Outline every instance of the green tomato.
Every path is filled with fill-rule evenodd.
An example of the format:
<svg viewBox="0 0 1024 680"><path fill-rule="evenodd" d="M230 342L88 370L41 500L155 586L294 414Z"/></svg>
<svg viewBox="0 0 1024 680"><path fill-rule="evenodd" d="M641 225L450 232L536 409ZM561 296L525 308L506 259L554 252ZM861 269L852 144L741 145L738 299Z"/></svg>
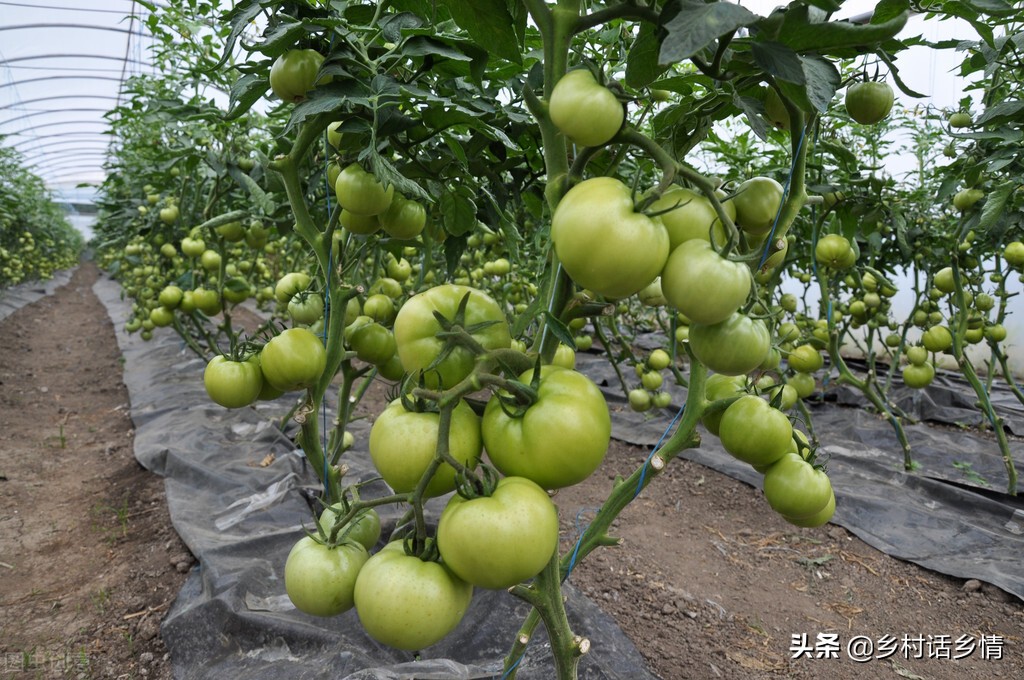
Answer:
<svg viewBox="0 0 1024 680"><path fill-rule="evenodd" d="M947 294L952 293L955 289L955 280L952 267L944 267L935 273L933 282L936 288L942 293Z"/></svg>
<svg viewBox="0 0 1024 680"><path fill-rule="evenodd" d="M977 189L965 189L955 193L953 201L954 207L958 210L965 211L971 208L982 199L985 195L984 191Z"/></svg>
<svg viewBox="0 0 1024 680"><path fill-rule="evenodd" d="M1005 248L1003 254L1004 258L1009 265L1016 267L1024 266L1024 242L1019 241L1015 241L1008 244Z"/></svg>
<svg viewBox="0 0 1024 680"><path fill-rule="evenodd" d="M855 121L862 124L875 124L888 116L894 103L894 93L891 87L886 82L862 81L848 87L845 96L845 104L848 112Z"/></svg>
<svg viewBox="0 0 1024 680"><path fill-rule="evenodd" d="M972 126L973 122L971 115L965 112L955 112L949 116L948 122L951 128L963 128Z"/></svg>
<svg viewBox="0 0 1024 680"><path fill-rule="evenodd" d="M772 407L765 399L752 395L744 395L726 409L719 426L719 434L723 447L736 458L752 465L770 465L779 459L790 450L792 445L793 429L787 416L782 412Z"/></svg>
<svg viewBox="0 0 1024 680"><path fill-rule="evenodd" d="M392 331L376 322L368 322L355 327L349 335L348 344L360 360L379 366L387 364L396 354L396 342Z"/></svg>
<svg viewBox="0 0 1024 680"><path fill-rule="evenodd" d="M824 508L818 512L806 518L795 518L783 516L786 521L795 526L806 528L813 528L821 526L827 523L833 517L835 510L835 497L833 492L828 502Z"/></svg>
<svg viewBox="0 0 1024 680"><path fill-rule="evenodd" d="M928 359L928 350L919 345L915 345L906 348L906 359L914 366L922 366Z"/></svg>
<svg viewBox="0 0 1024 680"><path fill-rule="evenodd" d="M755 235L763 235L769 233L774 223L782 202L783 188L776 180L766 177L755 177L745 181L739 185L731 201L735 206L737 224L746 232Z"/></svg>
<svg viewBox="0 0 1024 680"><path fill-rule="evenodd" d="M698 360L713 371L730 375L741 375L756 369L764 360L770 349L770 334L762 321L752 319L737 312L721 323L710 325L694 324L689 327L689 341L691 350Z"/></svg>
<svg viewBox="0 0 1024 680"><path fill-rule="evenodd" d="M381 524L379 514L371 507L359 513L350 523L343 526L339 531L338 536L345 536L346 540L354 541L362 545L367 550L371 550L379 540L381 533ZM329 537L336 521L347 512L342 504L336 503L324 509L318 519L318 524L325 534ZM346 435L351 436L347 431Z"/></svg>
<svg viewBox="0 0 1024 680"><path fill-rule="evenodd" d="M951 348L953 343L953 339L951 331L946 326L933 326L923 333L921 338L924 348L931 352L942 352Z"/></svg>
<svg viewBox="0 0 1024 680"><path fill-rule="evenodd" d="M373 462L384 481L397 493L410 493L414 490L433 460L436 453L440 417L438 413L407 411L399 398L390 403L374 422L369 439L369 452ZM453 411L449 436L449 451L453 458L470 468L475 468L480 456L482 447L480 419L466 402L460 401ZM456 471L450 464L442 463L429 481L425 492L427 497L440 496L455 489Z"/></svg>
<svg viewBox="0 0 1024 680"><path fill-rule="evenodd" d="M716 324L729 318L748 297L752 282L749 268L743 264L730 261L716 253L709 242L695 239L686 241L672 251L661 274L661 288L668 302L696 324Z"/></svg>
<svg viewBox="0 0 1024 680"><path fill-rule="evenodd" d="M613 177L596 177L581 182L568 191L556 207L552 221L551 236L557 255L565 270L577 284L607 298L623 298L638 292L651 283L661 273L669 254L670 238L660 218L650 218L635 210L630 188Z"/></svg>
<svg viewBox="0 0 1024 680"><path fill-rule="evenodd" d="M204 371L204 386L207 393L214 402L227 408L240 408L254 403L260 394L263 384L263 376L257 354L244 361L234 361L225 356L217 356L209 361Z"/></svg>
<svg viewBox="0 0 1024 680"><path fill-rule="evenodd" d="M653 403L652 397L648 391L644 389L637 388L629 391L627 396L630 407L633 411L639 412L643 412L648 410L652 407Z"/></svg>
<svg viewBox="0 0 1024 680"><path fill-rule="evenodd" d="M412 651L426 648L438 642L455 629L464 616L472 597L473 586L460 579L441 563L424 561L414 555L406 555L402 542L392 542L370 558L361 569L355 585L354 596L356 610L363 627L372 638L385 645L399 649Z"/></svg>
<svg viewBox="0 0 1024 680"><path fill-rule="evenodd" d="M505 589L537 575L551 559L558 546L559 530L558 513L546 491L529 479L513 476L501 479L490 496L468 500L458 494L453 495L441 515L437 530L437 545L445 564L461 579L475 586L493 589Z"/></svg>
<svg viewBox="0 0 1024 680"><path fill-rule="evenodd" d="M387 234L393 238L403 240L413 239L420 235L426 224L426 211L423 205L414 200L407 199L396 193L388 209L382 213L378 217L381 226Z"/></svg>
<svg viewBox="0 0 1024 680"><path fill-rule="evenodd" d="M827 234L819 239L815 247L815 257L818 264L836 270L843 270L853 266L857 258L849 240L838 234Z"/></svg>
<svg viewBox="0 0 1024 680"><path fill-rule="evenodd" d="M745 380L744 376L732 376L716 373L708 376L705 382L705 398L709 403L722 399L726 399L743 393ZM725 410L721 410L713 413L707 412L702 416L701 422L708 431L717 436L719 436L721 420Z"/></svg>
<svg viewBox="0 0 1024 680"><path fill-rule="evenodd" d="M471 373L477 358L464 347L454 347L443 359L439 359L445 348L445 339L437 337L442 329L434 314L439 312L445 319L453 320L463 298L469 296L465 311L464 327L468 328L481 324L489 324L472 333L474 339L487 350L510 347L511 341L509 327L503 311L496 301L484 292L465 286L448 284L434 287L412 297L403 304L394 321L394 333L399 357L406 372L411 373L423 370L426 384L431 390L441 386L452 387Z"/></svg>
<svg viewBox="0 0 1024 680"><path fill-rule="evenodd" d="M814 377L808 373L796 373L786 379L786 384L794 388L799 398L804 399L812 395L816 387L816 383Z"/></svg>
<svg viewBox="0 0 1024 680"><path fill-rule="evenodd" d="M274 294L277 301L282 304L286 305L292 298L296 294L307 289L311 282L310 276L303 272L291 272L282 276L276 283Z"/></svg>
<svg viewBox="0 0 1024 680"><path fill-rule="evenodd" d="M710 200L701 193L685 188L675 187L668 190L647 209L653 214L662 213L660 217L669 235L670 241L670 250L674 250L682 243L688 240L697 239L710 242L713 237L715 243L724 244L726 239L724 228ZM732 220L736 220L736 208L733 201L727 201L722 204L726 213Z"/></svg>
<svg viewBox="0 0 1024 680"><path fill-rule="evenodd" d="M668 368L671 363L671 357L664 349L654 349L647 358L647 364L652 370L659 371Z"/></svg>
<svg viewBox="0 0 1024 680"><path fill-rule="evenodd" d="M386 188L374 175L365 171L356 163L352 163L340 172L334 188L339 204L347 211L353 215L363 217L376 216L388 210L393 200L395 186L391 185Z"/></svg>
<svg viewBox="0 0 1024 680"><path fill-rule="evenodd" d="M285 392L312 387L320 378L326 367L326 353L321 339L307 328L291 328L284 331L267 342L260 354L260 362L264 377L274 388Z"/></svg>
<svg viewBox="0 0 1024 680"><path fill-rule="evenodd" d="M287 558L284 570L285 591L297 609L311 615L325 617L337 615L354 607L354 592L358 575L369 558L366 548L358 542L347 541L335 547L325 546L309 536L305 536L294 545Z"/></svg>
<svg viewBox="0 0 1024 680"><path fill-rule="evenodd" d="M484 445L494 466L505 475L527 477L546 489L564 488L584 480L600 466L610 442L611 424L608 406L599 388L583 374L556 366L544 366L541 370L536 402L529 406L521 417L511 417L503 408L498 394L493 395L486 406L482 424ZM534 372L532 368L520 375L519 381L530 385Z"/></svg>
<svg viewBox="0 0 1024 680"><path fill-rule="evenodd" d="M590 70L583 68L567 72L552 89L547 112L555 126L575 143L582 146L601 146L610 141L622 126L625 115L623 105L609 89L598 83Z"/></svg>
<svg viewBox="0 0 1024 680"><path fill-rule="evenodd" d="M797 347L791 352L788 358L788 365L795 371L802 373L812 373L820 369L823 365L823 358L820 352L816 348L811 345L805 344Z"/></svg>
<svg viewBox="0 0 1024 680"><path fill-rule="evenodd" d="M383 323L389 323L395 318L395 305L392 297L384 294L371 294L363 304L363 313L375 321Z"/></svg>
<svg viewBox="0 0 1024 680"><path fill-rule="evenodd" d="M1007 337L1007 329L1001 324L992 324L984 327L983 334L985 338L997 343L1005 341Z"/></svg>
<svg viewBox="0 0 1024 680"><path fill-rule="evenodd" d="M275 95L283 101L295 103L304 101L307 97L307 93L318 84L330 82L329 76L317 80L317 76L324 60L323 56L314 50L310 49L287 50L277 58L271 68L270 77L271 88Z"/></svg>
<svg viewBox="0 0 1024 680"><path fill-rule="evenodd" d="M306 324L312 324L323 317L324 311L324 305L323 298L317 293L303 291L293 296L289 302L287 307L289 315L295 323Z"/></svg>
<svg viewBox="0 0 1024 680"><path fill-rule="evenodd" d="M902 370L902 376L905 386L915 389L920 389L929 386L934 378L935 373L934 368L931 364L926 362L918 365L912 363L905 366Z"/></svg>
<svg viewBox="0 0 1024 680"><path fill-rule="evenodd" d="M799 520L817 515L829 504L833 492L829 478L822 470L815 468L797 453L787 452L765 472L764 483L764 494L770 506L777 512L786 518Z"/></svg>
<svg viewBox="0 0 1024 680"><path fill-rule="evenodd" d="M222 260L221 254L213 250L207 249L200 255L200 265L208 271L215 271L219 270Z"/></svg>
<svg viewBox="0 0 1024 680"><path fill-rule="evenodd" d="M172 310L162 306L157 306L150 311L149 319L153 322L154 326L159 327L166 327L172 325L174 318L174 314Z"/></svg>
<svg viewBox="0 0 1024 680"><path fill-rule="evenodd" d="M651 371L643 374L641 377L641 383L645 389L652 392L657 390L663 385L663 377L658 371Z"/></svg>

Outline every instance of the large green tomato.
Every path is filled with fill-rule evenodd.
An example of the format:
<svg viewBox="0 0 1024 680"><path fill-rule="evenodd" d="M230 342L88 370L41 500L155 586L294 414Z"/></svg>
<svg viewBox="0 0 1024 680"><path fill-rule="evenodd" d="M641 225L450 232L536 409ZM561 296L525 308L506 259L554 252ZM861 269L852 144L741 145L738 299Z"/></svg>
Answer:
<svg viewBox="0 0 1024 680"><path fill-rule="evenodd" d="M306 328L292 328L284 331L267 342L260 354L260 362L265 380L277 389L286 392L311 387L318 381L326 366L326 353L321 338Z"/></svg>
<svg viewBox="0 0 1024 680"><path fill-rule="evenodd" d="M711 325L693 324L689 327L689 341L691 349L698 360L713 371L730 375L739 375L747 373L759 367L770 350L770 335L764 323L759 320L755 320L737 312L721 323Z"/></svg>
<svg viewBox="0 0 1024 680"><path fill-rule="evenodd" d="M670 237L670 249L674 251L682 242L693 239L699 239L710 242L713 234L715 244L724 244L726 239L724 228L710 201L702 194L687 188L676 187L667 191L647 209L653 214L662 213L660 217ZM723 208L732 221L736 219L736 209L733 201L725 201Z"/></svg>
<svg viewBox="0 0 1024 680"><path fill-rule="evenodd" d="M445 565L437 562L426 562L415 556L407 555L401 542L392 542L370 558L360 571L356 582L354 596L355 605L361 624L369 635L380 643L399 649L413 651L431 646L449 634L461 621L471 601L473 587L453 574Z"/></svg>
<svg viewBox="0 0 1024 680"><path fill-rule="evenodd" d="M763 235L769 233L774 223L782 202L783 188L776 180L768 177L755 177L745 181L739 185L731 202L735 204L736 216L736 222L745 231L754 235Z"/></svg>
<svg viewBox="0 0 1024 680"><path fill-rule="evenodd" d="M294 545L287 558L284 570L285 589L290 599L297 609L311 615L325 617L337 615L354 607L354 591L358 575L369 556L365 547L356 541L345 541L335 547L331 548L318 542L310 536L305 536Z"/></svg>
<svg viewBox="0 0 1024 680"><path fill-rule="evenodd" d="M798 520L811 517L823 510L830 502L833 493L830 481L826 473L807 462L797 453L790 452L782 456L766 471L764 479L764 492L769 505L777 512L787 518Z"/></svg>
<svg viewBox="0 0 1024 680"><path fill-rule="evenodd" d="M770 465L792 450L793 429L788 417L782 412L774 408L763 398L752 395L745 395L729 406L724 413L720 423L719 434L723 447L736 458L755 466L763 466Z"/></svg>
<svg viewBox="0 0 1024 680"><path fill-rule="evenodd" d="M600 146L610 141L622 126L625 114L622 104L610 90L597 82L590 70L582 68L567 72L557 83L551 93L548 110L551 119L558 129L580 146Z"/></svg>
<svg viewBox="0 0 1024 680"><path fill-rule="evenodd" d="M453 321L461 302L468 294L469 298L465 309L464 328L486 323L490 324L472 332L473 338L487 350L510 347L511 337L506 317L497 302L486 293L467 286L448 284L431 288L412 297L403 304L395 319L393 327L399 357L406 372L424 371L425 384L432 389L442 386L450 388L472 373L476 358L467 348L456 347L438 362L447 342L438 336L442 329L434 314L436 312Z"/></svg>
<svg viewBox="0 0 1024 680"><path fill-rule="evenodd" d="M311 49L288 50L275 60L270 73L270 84L274 94L284 101L297 103L305 100L307 92L313 89L318 82L316 77L324 60L324 56ZM330 81L330 76L319 79L322 84Z"/></svg>
<svg viewBox="0 0 1024 680"><path fill-rule="evenodd" d="M377 417L371 429L369 441L369 453L374 464L384 481L397 493L413 492L436 455L440 420L439 413L407 411L400 399L396 399ZM480 419L465 401L460 401L453 411L449 434L449 453L456 460L474 469L480 457L482 447ZM457 471L450 465L442 462L426 487L426 497L440 496L455 489Z"/></svg>
<svg viewBox="0 0 1024 680"><path fill-rule="evenodd" d="M887 83L881 82L864 81L853 84L846 89L845 104L848 112L855 121L862 124L874 124L885 118L891 111L894 101L894 93L891 87Z"/></svg>
<svg viewBox="0 0 1024 680"><path fill-rule="evenodd" d="M530 480L522 477L507 477L500 480L491 496L468 500L457 494L450 499L440 518L437 530L437 545L445 563L457 576L476 586L493 589L505 589L537 575L550 560L558 545L559 528L557 511L545 490Z"/></svg>
<svg viewBox="0 0 1024 680"><path fill-rule="evenodd" d="M394 186L390 185L386 188L374 175L365 171L356 163L352 163L341 171L335 184L335 191L339 204L352 215L365 217L379 215L387 211L393 201L394 191Z"/></svg>
<svg viewBox="0 0 1024 680"><path fill-rule="evenodd" d="M705 324L714 324L724 321L733 314L748 297L752 281L749 267L724 258L714 251L710 243L703 240L693 239L684 242L672 251L661 274L662 293L669 303L689 318L692 323Z"/></svg>
<svg viewBox="0 0 1024 680"><path fill-rule="evenodd" d="M651 218L635 211L630 188L613 177L598 177L583 181L569 190L556 207L552 220L551 237L558 257L567 273L581 286L609 298L623 298L638 292L652 282L661 273L669 254L670 238L660 218Z"/></svg>
<svg viewBox="0 0 1024 680"><path fill-rule="evenodd" d="M608 406L601 391L589 378L575 371L555 366L544 366L541 370L537 401L528 407L521 417L512 417L505 412L497 394L491 397L484 412L482 427L484 444L492 463L505 475L526 477L546 489L557 489L575 484L585 479L600 466L609 445L611 428ZM530 385L534 373L532 369L520 374L519 381Z"/></svg>
<svg viewBox="0 0 1024 680"><path fill-rule="evenodd" d="M204 371L204 386L211 399L216 403L227 408L237 408L249 405L256 401L261 391L263 380L258 355L254 355L245 361L233 361L224 356L217 356L210 360Z"/></svg>

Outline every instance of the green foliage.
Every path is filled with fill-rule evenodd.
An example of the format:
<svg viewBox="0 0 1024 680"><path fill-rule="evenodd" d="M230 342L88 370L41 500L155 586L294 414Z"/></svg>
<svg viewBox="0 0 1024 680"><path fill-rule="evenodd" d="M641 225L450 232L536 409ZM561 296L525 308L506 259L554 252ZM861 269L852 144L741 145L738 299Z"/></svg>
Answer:
<svg viewBox="0 0 1024 680"><path fill-rule="evenodd" d="M54 202L54 198L41 179L27 170L22 156L15 149L3 146L4 137L0 137L0 289L26 281L49 279L56 271L73 266L77 261L83 246L82 235L68 223L63 210Z"/></svg>

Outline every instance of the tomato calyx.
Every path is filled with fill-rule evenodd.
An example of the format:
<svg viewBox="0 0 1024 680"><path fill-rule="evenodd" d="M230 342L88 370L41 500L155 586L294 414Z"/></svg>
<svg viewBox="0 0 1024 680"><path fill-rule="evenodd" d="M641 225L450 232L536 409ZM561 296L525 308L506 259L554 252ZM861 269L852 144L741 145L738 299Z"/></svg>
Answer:
<svg viewBox="0 0 1024 680"><path fill-rule="evenodd" d="M474 471L465 468L459 469L456 479L456 493L467 500L485 497L489 497L493 495L501 478L496 469L486 463L480 463L478 467L482 476L478 476Z"/></svg>
<svg viewBox="0 0 1024 680"><path fill-rule="evenodd" d="M514 379L500 379L496 381L502 389L494 392L502 411L510 418L518 419L523 417L530 407L538 401L542 370L541 357L538 355L534 363L530 385Z"/></svg>

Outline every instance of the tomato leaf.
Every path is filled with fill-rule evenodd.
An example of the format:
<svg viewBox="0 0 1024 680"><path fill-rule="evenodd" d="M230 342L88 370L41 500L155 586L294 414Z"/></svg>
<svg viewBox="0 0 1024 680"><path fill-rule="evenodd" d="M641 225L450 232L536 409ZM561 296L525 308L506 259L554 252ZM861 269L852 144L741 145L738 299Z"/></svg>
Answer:
<svg viewBox="0 0 1024 680"><path fill-rule="evenodd" d="M229 110L223 120L233 120L246 113L267 91L269 83L266 77L254 73L241 76L232 86L229 95Z"/></svg>
<svg viewBox="0 0 1024 680"><path fill-rule="evenodd" d="M481 46L486 46L490 52L513 63L521 63L521 54L515 28L516 23L510 13L505 0L475 0L471 3L460 0L440 0L439 4L444 5L449 11L456 24L468 32L471 37Z"/></svg>
<svg viewBox="0 0 1024 680"><path fill-rule="evenodd" d="M666 8L678 9L678 13L662 27L668 32L662 44L658 60L661 65L668 65L682 61L693 56L722 36L744 26L752 25L758 21L759 17L741 6L726 2L716 2L708 4L686 0Z"/></svg>
<svg viewBox="0 0 1024 680"><path fill-rule="evenodd" d="M666 71L667 67L658 63L658 55L660 47L660 41L657 34L657 28L652 24L646 22L641 25L636 38L627 56L626 62L625 79L627 86L638 89L645 87Z"/></svg>
<svg viewBox="0 0 1024 680"><path fill-rule="evenodd" d="M211 71L218 69L225 64L233 52L235 44L243 32L262 11L263 7L260 0L241 0L234 5L225 18L226 22L232 27L224 45L224 53L218 62L212 67ZM151 15L159 18L159 13L155 12Z"/></svg>
<svg viewBox="0 0 1024 680"><path fill-rule="evenodd" d="M439 206L443 217L446 230L453 236L460 236L470 233L476 226L477 222L476 215L477 207L470 194L468 188L461 186L447 188L439 199Z"/></svg>
<svg viewBox="0 0 1024 680"><path fill-rule="evenodd" d="M804 68L799 56L793 50L777 42L765 42L763 43L754 43L751 47L752 54L756 64L776 78L802 86L805 82Z"/></svg>
<svg viewBox="0 0 1024 680"><path fill-rule="evenodd" d="M543 315L545 323L555 337L562 343L575 350L576 348L575 341L572 333L568 326L550 312L544 309Z"/></svg>
<svg viewBox="0 0 1024 680"><path fill-rule="evenodd" d="M874 9L870 19L870 24L879 24L895 18L907 11L910 7L909 0L881 0Z"/></svg>
<svg viewBox="0 0 1024 680"><path fill-rule="evenodd" d="M758 42L776 40L801 53L814 51L831 55L852 55L865 48L892 38L906 25L908 13L904 12L884 22L864 25L860 25L847 21L823 22L818 20L807 6L795 5L784 13L783 20L776 31L769 31L767 35L758 34ZM851 53L850 48L858 48Z"/></svg>
<svg viewBox="0 0 1024 680"><path fill-rule="evenodd" d="M242 47L248 51L261 53L274 59L293 48L306 31L304 24L298 21L290 21L277 24L266 33L264 41L257 45L246 45L243 40Z"/></svg>
<svg viewBox="0 0 1024 680"><path fill-rule="evenodd" d="M1017 120L1021 112L1024 111L1024 101L1017 100L1013 101L1004 101L987 108L984 112L973 124L979 127L987 125L1000 125L1012 122Z"/></svg>
<svg viewBox="0 0 1024 680"><path fill-rule="evenodd" d="M1019 184L1019 181L1011 180L1002 184L989 193L982 209L979 225L983 229L987 230L994 226L1002 215L1007 202Z"/></svg>
<svg viewBox="0 0 1024 680"><path fill-rule="evenodd" d="M391 162L370 147L365 154L360 156L360 160L366 160L370 170L385 186L394 185L396 189L408 198L414 197L423 200L429 200L429 195L420 185L399 172Z"/></svg>
<svg viewBox="0 0 1024 680"><path fill-rule="evenodd" d="M841 76L833 63L820 57L808 56L800 56L801 61L806 80L806 95L812 107L820 113L826 112L841 82Z"/></svg>

